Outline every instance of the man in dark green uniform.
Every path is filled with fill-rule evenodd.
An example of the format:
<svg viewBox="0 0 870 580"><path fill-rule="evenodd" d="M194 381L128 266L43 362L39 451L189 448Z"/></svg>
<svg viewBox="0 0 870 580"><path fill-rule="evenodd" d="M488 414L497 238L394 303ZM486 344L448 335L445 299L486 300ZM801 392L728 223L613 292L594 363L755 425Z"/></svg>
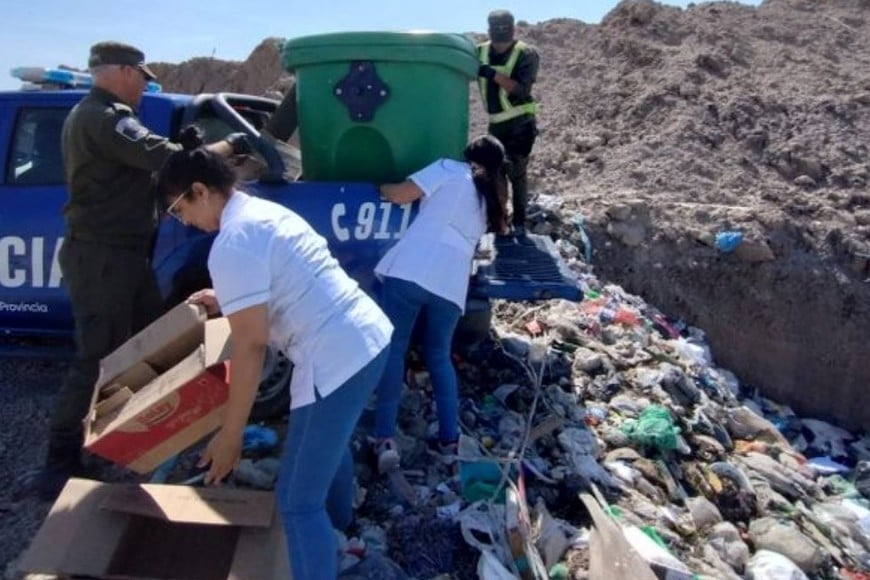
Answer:
<svg viewBox="0 0 870 580"><path fill-rule="evenodd" d="M76 357L54 401L46 463L35 479L36 490L43 499L54 499L69 476L83 474L81 451L83 432L82 425L98 375L99 361L160 314L163 306L150 263L150 251L156 225L156 199L152 185L152 172L157 171L168 156L182 147L152 132L140 123L136 111L148 81L157 78L144 62L144 53L131 46L115 42L100 42L91 48L89 66L94 82L93 89L70 113L63 126L62 146L69 199L63 210L66 226L65 238L59 257L62 273L70 296L75 324ZM234 134L208 147L224 156L250 151L243 134Z"/></svg>
<svg viewBox="0 0 870 580"><path fill-rule="evenodd" d="M511 183L513 212L512 222L516 234L524 233L528 197L527 168L529 157L537 135L536 113L537 104L531 94L532 86L536 81L539 64L539 58L536 48L515 38L514 16L508 10L495 10L488 15L488 41L478 45L478 56L481 63L478 72L481 97L489 117L489 133L499 139L504 146L508 161L507 172Z"/></svg>

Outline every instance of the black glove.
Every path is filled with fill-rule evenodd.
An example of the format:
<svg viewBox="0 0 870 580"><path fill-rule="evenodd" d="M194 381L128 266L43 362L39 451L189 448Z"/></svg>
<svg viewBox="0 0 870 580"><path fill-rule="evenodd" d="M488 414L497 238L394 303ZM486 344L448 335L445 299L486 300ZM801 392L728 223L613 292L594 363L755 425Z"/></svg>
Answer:
<svg viewBox="0 0 870 580"><path fill-rule="evenodd" d="M493 80L496 74L496 70L492 66L488 65L480 65L478 71L478 76Z"/></svg>
<svg viewBox="0 0 870 580"><path fill-rule="evenodd" d="M233 155L244 155L252 152L252 147L246 133L242 132L229 133L224 139L231 145Z"/></svg>

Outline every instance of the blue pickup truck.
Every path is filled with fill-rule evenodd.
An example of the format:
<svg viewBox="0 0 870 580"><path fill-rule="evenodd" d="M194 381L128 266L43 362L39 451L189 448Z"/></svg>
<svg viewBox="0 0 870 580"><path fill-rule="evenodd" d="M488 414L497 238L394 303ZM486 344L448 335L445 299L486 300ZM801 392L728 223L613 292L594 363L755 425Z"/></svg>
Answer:
<svg viewBox="0 0 870 580"><path fill-rule="evenodd" d="M57 257L65 235L61 209L67 198L61 160L60 131L65 117L87 91L44 83L22 90L0 92L0 159L4 162L0 187L0 355L8 356L24 342L28 345L53 336L63 342L72 336L72 316ZM363 182L330 182L288 178L287 157L259 130L278 103L271 99L239 94L210 94L188 95L148 92L142 99L139 113L143 123L158 134L175 136L183 126L193 122L203 127L210 142L231 132L244 131L250 136L260 168L257 178L245 184L247 191L287 206L305 218L325 238L342 266L368 293L377 294L374 265L405 230L415 217L416 205L401 206L382 201L374 184ZM520 238L504 237L489 239L489 257L478 262L471 285L466 320L475 322L468 326L489 327L489 299L536 300L552 298L581 299L576 281L560 260L550 238L531 235ZM168 307L210 283L205 262L213 237L163 216L153 247L153 265ZM275 353L269 356L255 413L262 417L284 407L285 385L292 371L290 363Z"/></svg>

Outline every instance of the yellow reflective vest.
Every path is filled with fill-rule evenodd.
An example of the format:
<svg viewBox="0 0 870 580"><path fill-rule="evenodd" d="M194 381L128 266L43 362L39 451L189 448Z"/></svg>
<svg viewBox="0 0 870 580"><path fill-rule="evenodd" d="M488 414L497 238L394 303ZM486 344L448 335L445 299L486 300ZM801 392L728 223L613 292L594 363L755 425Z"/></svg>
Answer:
<svg viewBox="0 0 870 580"><path fill-rule="evenodd" d="M498 99L501 107L501 111L489 114L489 124L497 124L526 114L535 115L537 111L537 103L532 102L516 105L510 102L508 92L503 88L498 86ZM522 41L516 41L505 64L491 67L501 74L510 77L522 51L527 45ZM478 56L482 65L489 65L489 50L492 42L487 41L478 46ZM481 77L477 80L484 105L488 110L488 94L489 86L488 79Z"/></svg>

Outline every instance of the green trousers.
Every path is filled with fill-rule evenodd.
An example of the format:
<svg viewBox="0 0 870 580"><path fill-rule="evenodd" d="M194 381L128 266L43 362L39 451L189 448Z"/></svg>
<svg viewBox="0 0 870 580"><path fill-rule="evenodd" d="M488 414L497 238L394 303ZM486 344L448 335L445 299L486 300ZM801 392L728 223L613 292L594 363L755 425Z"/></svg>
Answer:
<svg viewBox="0 0 870 580"><path fill-rule="evenodd" d="M80 461L83 434L83 420L88 410L94 386L98 377L100 359L109 354L162 313L163 304L150 263L150 246L144 243L140 246L118 246L67 238L60 251L59 259L62 273L71 301L75 327L76 354L63 383L56 396L50 423L50 435L47 462L48 466Z"/></svg>
<svg viewBox="0 0 870 580"><path fill-rule="evenodd" d="M526 219L528 198L527 169L530 155L538 133L535 117L528 116L507 121L489 126L489 132L504 145L507 161L506 165L507 175L511 185L513 213L511 222L515 226L524 228Z"/></svg>

